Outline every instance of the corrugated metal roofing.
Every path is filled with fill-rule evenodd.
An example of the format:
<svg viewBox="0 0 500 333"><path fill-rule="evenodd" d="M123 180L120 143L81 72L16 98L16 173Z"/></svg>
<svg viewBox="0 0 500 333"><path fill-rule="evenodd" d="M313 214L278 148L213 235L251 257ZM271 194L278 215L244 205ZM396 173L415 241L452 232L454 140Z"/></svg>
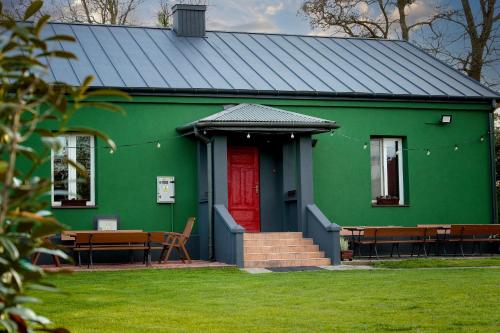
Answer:
<svg viewBox="0 0 500 333"><path fill-rule="evenodd" d="M222 111L191 123L179 128L178 131L183 132L191 131L194 128L222 128L233 127L241 128L272 127L276 129L281 129L286 128L291 130L299 128L304 129L304 131L311 131L318 132L331 130L339 127L336 122L280 109L258 104L250 104L245 103L230 107Z"/></svg>
<svg viewBox="0 0 500 333"><path fill-rule="evenodd" d="M206 92L229 93L317 95L444 98L472 98L485 99L499 98L498 94L425 53L408 42L392 40L341 38L233 32L207 32L205 38L193 37L178 37L173 30L143 27L50 23L42 33L47 36L55 33L73 35L78 43L53 42L53 46L73 52L78 56L78 61L61 59L50 60L50 78L80 85L86 75L96 76L93 86L127 88L134 90L166 90L182 92Z"/></svg>

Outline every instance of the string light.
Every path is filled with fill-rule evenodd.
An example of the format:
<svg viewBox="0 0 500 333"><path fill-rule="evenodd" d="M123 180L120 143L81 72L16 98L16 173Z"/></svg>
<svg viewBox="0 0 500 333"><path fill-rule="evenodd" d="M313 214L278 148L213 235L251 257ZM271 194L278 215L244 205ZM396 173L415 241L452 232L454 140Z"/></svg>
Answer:
<svg viewBox="0 0 500 333"><path fill-rule="evenodd" d="M475 139L469 140L463 142L457 143L451 146L448 144L438 145L431 147L434 150L447 150L451 148L455 151L460 150L461 146L472 145L476 143L477 145L477 136ZM365 139L362 139L345 135L341 133L337 133L337 136L340 136L350 141L358 142L363 143L363 148L365 151L368 147L368 142L365 141ZM399 148L400 151L422 151L426 152L426 156L431 154L430 148L408 147L406 148ZM484 134L479 137L479 141L483 143L486 139ZM334 133L330 132L330 136Z"/></svg>
<svg viewBox="0 0 500 333"><path fill-rule="evenodd" d="M293 132L292 132L290 137L292 138L290 139L294 139L294 137L295 137Z"/></svg>
<svg viewBox="0 0 500 333"><path fill-rule="evenodd" d="M161 147L160 141L158 141L156 145L156 146L159 150Z"/></svg>
<svg viewBox="0 0 500 333"><path fill-rule="evenodd" d="M110 154L114 154L114 150L112 149L110 149L109 152Z"/></svg>
<svg viewBox="0 0 500 333"><path fill-rule="evenodd" d="M333 136L334 135L334 131L332 131L334 130L330 131L330 136Z"/></svg>
<svg viewBox="0 0 500 333"><path fill-rule="evenodd" d="M250 139L251 136L250 133L247 133L247 137L246 135L247 139Z"/></svg>

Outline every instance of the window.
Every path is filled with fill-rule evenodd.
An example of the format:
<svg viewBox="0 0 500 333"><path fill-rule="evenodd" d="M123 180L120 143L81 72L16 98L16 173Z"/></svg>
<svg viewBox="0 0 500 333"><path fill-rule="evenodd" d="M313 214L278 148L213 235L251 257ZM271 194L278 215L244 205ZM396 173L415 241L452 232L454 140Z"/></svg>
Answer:
<svg viewBox="0 0 500 333"><path fill-rule="evenodd" d="M404 187L402 138L387 138L373 137L371 140L371 172L372 194L372 203L377 204L395 204L404 205Z"/></svg>
<svg viewBox="0 0 500 333"><path fill-rule="evenodd" d="M95 206L95 188L94 184L95 180L94 153L94 136L75 134L73 135L65 135L60 137L61 149L57 151L52 150L51 157L52 183L52 206ZM78 162L86 169L88 176L78 173L75 167L68 163L68 160Z"/></svg>

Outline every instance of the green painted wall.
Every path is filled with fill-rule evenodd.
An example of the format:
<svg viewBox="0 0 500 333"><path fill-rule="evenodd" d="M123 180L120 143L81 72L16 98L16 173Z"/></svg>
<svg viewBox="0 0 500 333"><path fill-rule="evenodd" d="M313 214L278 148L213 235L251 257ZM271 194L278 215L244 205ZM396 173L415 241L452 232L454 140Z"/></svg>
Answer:
<svg viewBox="0 0 500 333"><path fill-rule="evenodd" d="M121 103L126 112L125 116L114 113L90 110L81 113L74 119L75 123L101 129L113 138L118 145L161 140L161 149L152 144L118 149L117 153L111 155L100 141L96 150L96 209L54 209L56 216L73 229L91 229L94 215L120 214L122 229L170 230L174 215L174 230L182 230L186 216L196 215L196 146L193 140L181 137L175 131L176 127L222 110L222 105L246 102L261 103L337 121L342 127L332 136L328 134L317 135L318 143L314 150L314 182L316 202L328 218L341 225L414 225L420 223L490 223L491 205L488 134L488 104L424 103L298 100L174 97L135 97L133 102ZM363 142L368 142L370 135L391 135L406 136L408 148L417 147L422 149L405 153L407 168L407 192L409 196L409 207L372 207L370 195L370 149L363 150ZM173 213L171 204L156 204L156 179L157 175L176 176L176 202ZM448 126L429 125L425 123L437 122L444 113L453 115L453 123ZM455 143L462 143L458 151L452 150ZM430 148L431 155L427 156L423 148ZM482 134L485 138L484 142L479 142Z"/></svg>

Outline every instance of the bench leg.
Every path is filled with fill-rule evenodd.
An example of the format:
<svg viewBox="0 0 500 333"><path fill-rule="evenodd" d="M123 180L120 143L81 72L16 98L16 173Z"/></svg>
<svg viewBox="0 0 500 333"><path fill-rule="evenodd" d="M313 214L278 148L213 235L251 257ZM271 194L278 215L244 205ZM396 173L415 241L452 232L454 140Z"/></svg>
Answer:
<svg viewBox="0 0 500 333"><path fill-rule="evenodd" d="M93 251L91 250L89 250L89 257L88 268L94 267L93 266Z"/></svg>
<svg viewBox="0 0 500 333"><path fill-rule="evenodd" d="M401 256L400 255L399 246L399 242L396 246L397 254L399 259Z"/></svg>
<svg viewBox="0 0 500 333"><path fill-rule="evenodd" d="M379 259L378 251L377 248L377 244L374 245L374 246L376 258Z"/></svg>
<svg viewBox="0 0 500 333"><path fill-rule="evenodd" d="M414 249L415 245L413 244L412 243L411 252L411 257L413 257L414 253Z"/></svg>
<svg viewBox="0 0 500 333"><path fill-rule="evenodd" d="M396 244L396 243L393 243L391 247L391 251L390 256L392 259L393 255L394 248Z"/></svg>
<svg viewBox="0 0 500 333"><path fill-rule="evenodd" d="M80 268L81 264L81 251L78 251L78 262L77 264Z"/></svg>
<svg viewBox="0 0 500 333"><path fill-rule="evenodd" d="M370 259L372 258L373 244L369 244L369 259Z"/></svg>

